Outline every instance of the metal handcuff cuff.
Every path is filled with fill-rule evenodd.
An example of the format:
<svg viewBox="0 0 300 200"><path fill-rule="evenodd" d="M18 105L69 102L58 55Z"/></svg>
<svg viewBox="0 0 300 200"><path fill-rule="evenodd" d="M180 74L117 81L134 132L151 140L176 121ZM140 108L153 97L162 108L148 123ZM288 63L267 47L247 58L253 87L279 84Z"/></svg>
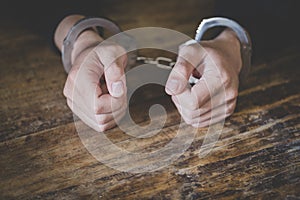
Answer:
<svg viewBox="0 0 300 200"><path fill-rule="evenodd" d="M246 31L236 22L232 20L226 18L220 17L212 17L214 18L205 19L201 22L196 32L195 39L187 41L184 45L190 45L195 43L200 42L204 34L208 29L219 26L226 27L232 29L235 33L240 42L241 46L242 66L242 70L240 73L240 79L243 81L249 73L251 65L251 50L252 52L251 42L250 38ZM66 37L63 42L62 51L62 60L64 68L67 73L71 70L72 66L71 60L71 56L75 41L81 33L85 30L89 28L100 27L106 29L113 34L121 33L121 30L116 24L111 21L107 19L101 18L88 18L84 18L78 21L69 31ZM172 67L175 63L170 58L160 57L155 58L157 59L142 57L137 57L137 61L143 61L146 63L155 64L157 67L167 69L172 69ZM195 84L199 80L191 75L189 82L191 84ZM161 61L168 62L170 65L165 65L161 63Z"/></svg>

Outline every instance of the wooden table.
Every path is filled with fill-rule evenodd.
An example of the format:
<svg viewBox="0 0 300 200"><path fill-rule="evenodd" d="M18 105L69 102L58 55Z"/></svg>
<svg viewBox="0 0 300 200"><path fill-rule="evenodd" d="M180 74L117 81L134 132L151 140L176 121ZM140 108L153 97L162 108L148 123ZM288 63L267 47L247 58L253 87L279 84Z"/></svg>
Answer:
<svg viewBox="0 0 300 200"><path fill-rule="evenodd" d="M300 52L292 48L273 56L273 60L260 58L260 62L254 61L253 69L249 77L249 84L240 90L236 111L225 123L222 134L215 147L205 158L199 158L196 152L202 143L207 128L198 129L192 144L176 161L157 171L139 174L124 172L113 169L98 161L87 151L77 133L72 113L67 106L62 92L66 76L62 66L60 57L41 36L28 29L12 24L4 23L0 32L0 100L1 104L0 119L0 199L300 199L300 109L299 76ZM209 1L187 1L182 12L175 12L183 6L169 1L160 1L160 6L151 6L136 1L135 7L120 2L120 4L108 3L107 7L100 9L103 14L119 23L124 30L144 26L159 26L180 31L192 37L195 29L201 19L209 15L212 5ZM138 124L149 124L148 107L154 104L163 104L168 112L168 119L162 131L152 139L139 139L133 140L117 128L110 130L105 133L111 141L122 147L135 151L152 150L161 148L171 140L178 127L180 116L168 97L160 86L148 86L134 96L135 103L131 105L131 113ZM186 126L186 132L191 130Z"/></svg>

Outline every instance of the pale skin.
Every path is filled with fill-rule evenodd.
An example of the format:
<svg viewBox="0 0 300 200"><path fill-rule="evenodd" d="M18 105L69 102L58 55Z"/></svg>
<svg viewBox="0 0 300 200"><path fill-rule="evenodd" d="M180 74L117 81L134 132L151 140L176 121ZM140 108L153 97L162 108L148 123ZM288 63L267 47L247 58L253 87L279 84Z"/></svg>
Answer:
<svg viewBox="0 0 300 200"><path fill-rule="evenodd" d="M179 112L186 123L195 127L205 127L212 123L216 123L231 115L234 111L238 94L239 78L239 74L241 70L242 64L240 52L240 44L234 33L230 29L225 29L222 33L215 38L211 40L201 42L202 49L197 45L184 45L179 48L178 57L176 63L169 76L165 89L166 93L170 95ZM117 121L121 120L124 115L127 106L126 91L125 69L127 64L127 57L124 49L116 44L111 44L103 46L97 46L103 40L94 30L88 29L81 34L74 44L74 48L72 54L72 68L68 75L64 88L64 93L69 107L82 121L97 131L104 131L114 127ZM61 51L63 41L69 30L77 21L84 17L79 15L71 15L62 20L55 31L54 40L57 47ZM193 74L201 79L193 86L189 87L187 81L191 74ZM220 88L224 88L225 95L221 96L219 94ZM216 70L220 75L217 81L210 81L215 79ZM98 82L101 77L102 81Z"/></svg>

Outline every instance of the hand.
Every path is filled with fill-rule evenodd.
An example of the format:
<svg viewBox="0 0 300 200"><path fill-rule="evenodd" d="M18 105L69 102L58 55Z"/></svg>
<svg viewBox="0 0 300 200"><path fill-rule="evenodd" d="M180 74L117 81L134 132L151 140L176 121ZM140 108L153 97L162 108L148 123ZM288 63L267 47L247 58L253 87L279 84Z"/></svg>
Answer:
<svg viewBox="0 0 300 200"><path fill-rule="evenodd" d="M234 111L238 94L239 76L242 63L240 51L240 44L234 33L230 30L226 29L215 39L208 41L204 41L200 44L182 45L179 49L179 55L176 63L168 79L166 86L166 92L172 96L172 100L186 123L196 127L204 127L222 120L231 115ZM198 82L194 86L190 87L188 80L191 74L200 78Z"/></svg>
<svg viewBox="0 0 300 200"><path fill-rule="evenodd" d="M95 47L89 47L81 52L74 60L74 63L71 70L68 75L64 89L64 94L67 99L67 104L76 115L84 122L95 130L98 131L104 131L115 126L116 122L120 120L124 116L127 105L126 94L126 83L124 74L124 70L127 63L127 59L125 51L122 47L114 44L110 44L106 45L99 45Z"/></svg>
<svg viewBox="0 0 300 200"><path fill-rule="evenodd" d="M75 43L72 52L72 67L67 78L64 89L64 94L67 99L67 104L76 115L84 122L95 130L98 131L103 131L115 126L116 122L120 120L125 113L125 110L127 106L126 93L126 84L124 72L127 62L127 58L124 48L112 43L103 45L103 39L92 29L88 29L80 34ZM79 15L70 15L62 20L56 29L54 37L55 44L59 50L62 50L63 41L71 27L79 20L85 16Z"/></svg>

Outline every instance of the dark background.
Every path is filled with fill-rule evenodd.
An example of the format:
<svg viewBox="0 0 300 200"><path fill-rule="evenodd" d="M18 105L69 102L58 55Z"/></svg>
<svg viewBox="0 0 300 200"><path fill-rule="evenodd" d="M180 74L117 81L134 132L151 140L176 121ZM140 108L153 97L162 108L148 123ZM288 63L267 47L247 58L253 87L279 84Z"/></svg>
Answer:
<svg viewBox="0 0 300 200"><path fill-rule="evenodd" d="M300 80L299 21L299 0L262 1L194 0L153 0L149 1L133 0L63 1L59 2L42 0L38 1L13 1L0 2L0 167L0 199L71 199L222 199L299 199L300 195L300 115L300 95L299 90ZM117 21L123 30L146 26L155 26L168 28L179 31L193 37L195 30L202 18L217 15L225 15L235 19L249 31L254 42L254 53L263 63L253 64L251 74L247 77L250 83L240 90L235 113L226 120L224 128L215 149L205 158L198 158L198 153L207 129L200 129L189 149L173 164L157 172L135 175L114 170L98 162L86 149L78 136L74 122L73 114L66 104L63 90L67 75L64 71L60 56L51 50L53 31L63 17L73 13L101 16L105 16ZM160 104L168 111L168 121L162 131L153 138L135 140L118 129L112 129L106 134L112 142L134 152L144 152L155 151L165 146L174 136L181 118L163 89L150 91L143 87L132 109L133 119L139 119L140 126L150 123L148 105ZM118 159L120 155L110 154L111 159ZM190 131L189 127L184 127L186 132ZM152 50L149 55L157 52Z"/></svg>
<svg viewBox="0 0 300 200"><path fill-rule="evenodd" d="M253 44L254 60L258 57L269 57L287 49L295 49L300 44L299 35L299 25L300 13L299 1L295 0L253 0L249 1L231 0L205 0L203 4L212 9L207 12L207 17L216 16L222 16L234 19L249 31ZM2 2L1 10L1 22L7 24L16 24L39 34L47 40L53 46L52 38L56 25L66 16L72 14L82 14L88 16L93 16L106 17L111 14L106 11L125 14L127 12L118 10L118 0L66 1L38 1L36 0L22 1L11 0ZM185 4L191 4L196 1L189 0L185 1L174 0L166 3L157 0L149 1L128 0L128 13L137 12L149 12L149 18L155 18L158 23L146 24L153 26L163 26L163 17L160 21L159 17L165 9L174 9L174 12L185 12ZM134 7L138 4L141 8L141 3L144 10L135 10ZM193 32L197 25L196 23L194 27L190 27ZM200 17L200 14L195 13L195 18ZM165 27L169 29L175 27ZM133 19L133 28L135 19ZM196 20L200 22L201 18ZM198 2L195 6L199 6ZM140 27L140 24L135 25ZM183 23L179 21L178 24Z"/></svg>

